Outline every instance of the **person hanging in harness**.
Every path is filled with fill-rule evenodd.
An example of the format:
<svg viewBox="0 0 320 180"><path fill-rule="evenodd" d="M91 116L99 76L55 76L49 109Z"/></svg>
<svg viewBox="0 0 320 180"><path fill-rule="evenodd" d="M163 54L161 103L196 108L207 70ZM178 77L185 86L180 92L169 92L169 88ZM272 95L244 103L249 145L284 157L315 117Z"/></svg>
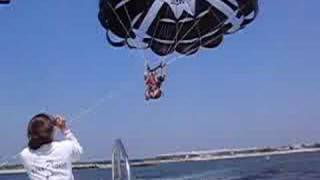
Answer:
<svg viewBox="0 0 320 180"><path fill-rule="evenodd" d="M151 69L149 65L147 65L147 68L144 76L145 82L145 99L148 100L152 99L154 100L159 99L162 95L163 93L161 88L164 81L165 81L167 74L167 69L166 64L162 63L160 65L152 69Z"/></svg>

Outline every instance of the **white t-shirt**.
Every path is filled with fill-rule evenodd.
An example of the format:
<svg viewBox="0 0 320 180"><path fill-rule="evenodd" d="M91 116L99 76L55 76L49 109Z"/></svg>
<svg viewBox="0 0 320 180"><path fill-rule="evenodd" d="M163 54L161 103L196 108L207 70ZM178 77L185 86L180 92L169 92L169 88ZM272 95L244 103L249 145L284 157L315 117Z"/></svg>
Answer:
<svg viewBox="0 0 320 180"><path fill-rule="evenodd" d="M75 137L70 130L64 131L65 140L57 142L52 142L51 144L47 144L42 146L36 150L32 150L28 147L23 150L20 154L23 165L26 170L28 175L31 180L74 180L72 172L72 162L79 160L82 153L82 148Z"/></svg>

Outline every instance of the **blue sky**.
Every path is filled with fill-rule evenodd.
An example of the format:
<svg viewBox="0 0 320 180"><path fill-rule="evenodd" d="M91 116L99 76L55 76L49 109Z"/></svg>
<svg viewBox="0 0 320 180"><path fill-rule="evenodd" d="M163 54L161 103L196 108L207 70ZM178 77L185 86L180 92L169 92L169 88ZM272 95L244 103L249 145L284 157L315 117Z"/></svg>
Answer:
<svg viewBox="0 0 320 180"><path fill-rule="evenodd" d="M51 113L60 113L71 119L77 117L70 125L79 138L86 151L84 159L110 158L113 139L122 138L129 152L132 157L141 157L170 152L258 146L273 146L304 142L319 141L320 98L319 45L320 23L317 12L320 4L318 0L301 1L283 0L261 1L261 11L256 21L242 32L226 37L223 45L215 50L204 51L191 58L181 59L170 65L168 82L165 86L165 97L160 101L153 103L145 103L143 99L143 61L140 55L132 51L111 48L106 42L104 32L97 19L97 1L74 0L62 1L52 1L30 0L26 1L14 1L11 6L0 9L0 115L1 122L0 131L0 155L13 155L26 145L26 126L32 115L41 111L47 111Z"/></svg>

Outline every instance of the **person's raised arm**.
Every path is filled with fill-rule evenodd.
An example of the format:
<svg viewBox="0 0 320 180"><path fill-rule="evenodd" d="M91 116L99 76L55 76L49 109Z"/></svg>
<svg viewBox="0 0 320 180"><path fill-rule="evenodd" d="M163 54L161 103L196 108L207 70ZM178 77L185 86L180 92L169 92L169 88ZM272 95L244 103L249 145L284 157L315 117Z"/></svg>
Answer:
<svg viewBox="0 0 320 180"><path fill-rule="evenodd" d="M80 155L82 154L83 150L77 139L72 132L71 129L69 129L64 118L61 116L56 116L55 122L55 126L59 129L61 130L61 131L64 135L65 139L68 143L70 147L70 153L71 159L72 161L76 161L80 159Z"/></svg>

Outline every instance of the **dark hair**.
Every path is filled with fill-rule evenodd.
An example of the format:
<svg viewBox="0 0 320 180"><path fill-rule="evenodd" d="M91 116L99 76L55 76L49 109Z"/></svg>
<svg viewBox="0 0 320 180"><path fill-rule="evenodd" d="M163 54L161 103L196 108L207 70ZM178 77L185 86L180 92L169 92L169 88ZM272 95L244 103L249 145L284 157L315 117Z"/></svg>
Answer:
<svg viewBox="0 0 320 180"><path fill-rule="evenodd" d="M30 121L28 127L28 137L29 141L28 146L30 149L35 150L39 149L42 145L51 143L53 141L54 125L54 117L53 119L50 115L43 113L34 116Z"/></svg>

